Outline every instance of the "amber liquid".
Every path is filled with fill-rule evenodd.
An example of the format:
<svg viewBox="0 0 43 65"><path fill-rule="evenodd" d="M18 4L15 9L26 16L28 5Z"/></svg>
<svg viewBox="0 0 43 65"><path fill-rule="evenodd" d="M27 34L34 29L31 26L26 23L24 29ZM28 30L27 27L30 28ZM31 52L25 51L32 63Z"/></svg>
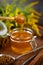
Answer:
<svg viewBox="0 0 43 65"><path fill-rule="evenodd" d="M14 32L11 37L11 47L13 51L19 54L23 54L24 53L32 50L32 48L29 41L30 39L31 41L32 35L25 31L17 31L19 32Z"/></svg>

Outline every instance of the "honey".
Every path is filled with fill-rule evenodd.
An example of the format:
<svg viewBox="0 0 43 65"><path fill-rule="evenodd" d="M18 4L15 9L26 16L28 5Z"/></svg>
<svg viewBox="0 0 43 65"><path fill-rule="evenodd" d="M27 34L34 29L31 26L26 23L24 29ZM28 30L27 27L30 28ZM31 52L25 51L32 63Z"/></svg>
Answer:
<svg viewBox="0 0 43 65"><path fill-rule="evenodd" d="M14 19L18 24L23 25L24 25L24 24L26 21L26 17L23 15L20 14L16 16L15 15Z"/></svg>
<svg viewBox="0 0 43 65"><path fill-rule="evenodd" d="M24 53L32 50L32 48L30 44L30 40L32 39L33 35L31 32L26 29L23 29L21 32L20 29L15 29L11 34L11 38L10 36L11 42L11 47L13 51L19 54L23 54Z"/></svg>

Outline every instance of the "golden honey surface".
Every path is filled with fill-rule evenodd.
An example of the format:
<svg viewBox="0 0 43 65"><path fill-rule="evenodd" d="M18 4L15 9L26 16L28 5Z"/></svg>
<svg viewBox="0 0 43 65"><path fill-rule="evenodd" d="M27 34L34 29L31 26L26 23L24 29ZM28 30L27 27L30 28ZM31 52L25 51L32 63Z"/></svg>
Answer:
<svg viewBox="0 0 43 65"><path fill-rule="evenodd" d="M16 31L18 32L13 32L13 34L11 36L11 47L13 51L19 54L22 54L31 50L32 50L32 48L29 41L30 40L32 39L32 34L30 34L26 31Z"/></svg>

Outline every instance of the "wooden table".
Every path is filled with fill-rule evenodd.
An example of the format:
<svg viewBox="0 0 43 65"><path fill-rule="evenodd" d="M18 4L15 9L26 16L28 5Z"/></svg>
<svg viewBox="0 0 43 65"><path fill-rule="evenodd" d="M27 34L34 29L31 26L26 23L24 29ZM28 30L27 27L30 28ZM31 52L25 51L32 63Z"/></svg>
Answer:
<svg viewBox="0 0 43 65"><path fill-rule="evenodd" d="M16 54L16 53L12 51L11 46L9 46L3 49L0 49L0 55L2 53L11 55L15 57L16 57L20 54ZM15 60L15 65L20 65L28 58L34 54L36 53L30 53L32 54L28 54L20 58L16 61ZM43 36L42 38L38 37L37 36L37 41L36 39L38 47L43 46ZM27 63L26 65L28 65Z"/></svg>

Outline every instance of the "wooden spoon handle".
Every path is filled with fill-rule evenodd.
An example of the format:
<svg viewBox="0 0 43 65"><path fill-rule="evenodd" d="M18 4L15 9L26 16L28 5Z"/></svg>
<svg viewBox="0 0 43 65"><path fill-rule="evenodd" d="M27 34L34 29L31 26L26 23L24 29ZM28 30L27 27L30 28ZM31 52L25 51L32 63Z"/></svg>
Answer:
<svg viewBox="0 0 43 65"><path fill-rule="evenodd" d="M1 17L0 15L0 20L14 20L14 17Z"/></svg>
<svg viewBox="0 0 43 65"><path fill-rule="evenodd" d="M35 65L41 56L43 56L43 49L42 49L37 56L33 59L29 65Z"/></svg>

